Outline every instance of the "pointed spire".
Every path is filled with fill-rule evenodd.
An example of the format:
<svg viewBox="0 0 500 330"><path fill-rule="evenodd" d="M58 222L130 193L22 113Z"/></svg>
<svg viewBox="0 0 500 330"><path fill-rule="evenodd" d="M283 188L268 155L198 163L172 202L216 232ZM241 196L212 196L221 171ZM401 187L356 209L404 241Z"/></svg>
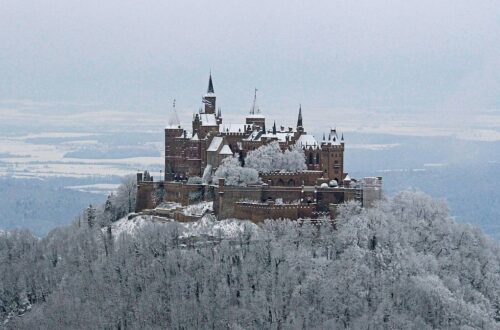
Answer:
<svg viewBox="0 0 500 330"><path fill-rule="evenodd" d="M254 90L254 98L251 110L250 109L250 114L255 115L253 114L258 114L260 113L260 109L258 107L256 99L256 95L258 90L256 87Z"/></svg>
<svg viewBox="0 0 500 330"><path fill-rule="evenodd" d="M173 127L178 127L180 126L180 122L176 111L176 101L174 98L173 103L173 107L168 120L168 126Z"/></svg>
<svg viewBox="0 0 500 330"><path fill-rule="evenodd" d="M214 89L212 79L211 72L210 70L209 81L207 92L207 94L214 94Z"/></svg>
<svg viewBox="0 0 500 330"><path fill-rule="evenodd" d="M321 140L325 141L325 133L323 133L323 139Z"/></svg>
<svg viewBox="0 0 500 330"><path fill-rule="evenodd" d="M302 127L303 127L302 117L301 106L300 104L299 107L299 111L297 124L297 128Z"/></svg>
<svg viewBox="0 0 500 330"><path fill-rule="evenodd" d="M276 122L274 121L272 133L274 134L272 135L276 135Z"/></svg>
<svg viewBox="0 0 500 330"><path fill-rule="evenodd" d="M343 132L341 136L341 141L344 141L344 137Z"/></svg>

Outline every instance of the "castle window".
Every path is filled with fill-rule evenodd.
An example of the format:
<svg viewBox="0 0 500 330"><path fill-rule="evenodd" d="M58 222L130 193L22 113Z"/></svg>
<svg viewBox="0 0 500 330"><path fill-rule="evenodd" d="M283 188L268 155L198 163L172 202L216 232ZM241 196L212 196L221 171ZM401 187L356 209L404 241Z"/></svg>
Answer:
<svg viewBox="0 0 500 330"><path fill-rule="evenodd" d="M317 154L316 155L316 164L320 164L320 157L319 153Z"/></svg>
<svg viewBox="0 0 500 330"><path fill-rule="evenodd" d="M314 162L312 153L310 153L309 156L309 164L313 164Z"/></svg>

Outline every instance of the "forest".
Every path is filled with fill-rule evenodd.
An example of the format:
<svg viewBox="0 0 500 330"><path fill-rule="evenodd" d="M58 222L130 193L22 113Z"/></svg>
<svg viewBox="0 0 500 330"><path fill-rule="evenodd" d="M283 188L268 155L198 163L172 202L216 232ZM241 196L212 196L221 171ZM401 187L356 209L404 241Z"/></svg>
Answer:
<svg viewBox="0 0 500 330"><path fill-rule="evenodd" d="M372 208L362 208L358 203L350 202L340 206L335 220L267 221L258 227L247 225L236 235L194 236L176 222L144 224L137 232L116 234L111 224L126 215L134 198L129 194L134 187L125 185L102 206L89 208L69 226L57 228L41 239L22 229L0 233L0 328L13 329L336 329L500 329L500 246L477 228L454 222L445 203L420 192L406 191L385 199Z"/></svg>

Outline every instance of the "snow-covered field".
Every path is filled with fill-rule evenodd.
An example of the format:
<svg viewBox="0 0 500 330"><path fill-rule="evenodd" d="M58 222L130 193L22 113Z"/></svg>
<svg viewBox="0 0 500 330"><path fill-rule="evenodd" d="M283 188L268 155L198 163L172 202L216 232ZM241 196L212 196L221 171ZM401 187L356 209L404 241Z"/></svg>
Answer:
<svg viewBox="0 0 500 330"><path fill-rule="evenodd" d="M100 184L79 185L71 186L67 186L66 188L78 191L84 192L88 192L98 194L108 194L116 191L119 186L119 184L112 184L98 183Z"/></svg>
<svg viewBox="0 0 500 330"><path fill-rule="evenodd" d="M260 229L257 225L249 221L245 221L232 219L218 221L210 214L204 216L201 220L188 223L183 223L177 222L181 229L180 237L204 236L225 237L235 238L245 230L249 230L255 233ZM161 217L146 215L139 215L130 219L125 217L117 221L112 224L112 231L114 236L118 237L123 233L133 235L139 230L146 225L164 226L175 221L174 220Z"/></svg>

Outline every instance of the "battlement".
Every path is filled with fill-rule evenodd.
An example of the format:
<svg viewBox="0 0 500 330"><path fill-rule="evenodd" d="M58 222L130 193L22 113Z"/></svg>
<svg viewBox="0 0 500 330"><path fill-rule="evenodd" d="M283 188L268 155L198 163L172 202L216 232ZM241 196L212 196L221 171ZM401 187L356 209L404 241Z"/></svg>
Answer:
<svg viewBox="0 0 500 330"><path fill-rule="evenodd" d="M256 223L260 223L267 219L289 219L312 218L316 209L315 204L302 205L304 204L282 204L278 205L273 203L264 204L260 203L237 202L235 205L235 218L248 219Z"/></svg>
<svg viewBox="0 0 500 330"><path fill-rule="evenodd" d="M293 172L282 172L260 173L260 176L263 182L271 186L298 186L307 185L309 186L316 185L318 181L323 175L323 171L305 170L307 171Z"/></svg>

